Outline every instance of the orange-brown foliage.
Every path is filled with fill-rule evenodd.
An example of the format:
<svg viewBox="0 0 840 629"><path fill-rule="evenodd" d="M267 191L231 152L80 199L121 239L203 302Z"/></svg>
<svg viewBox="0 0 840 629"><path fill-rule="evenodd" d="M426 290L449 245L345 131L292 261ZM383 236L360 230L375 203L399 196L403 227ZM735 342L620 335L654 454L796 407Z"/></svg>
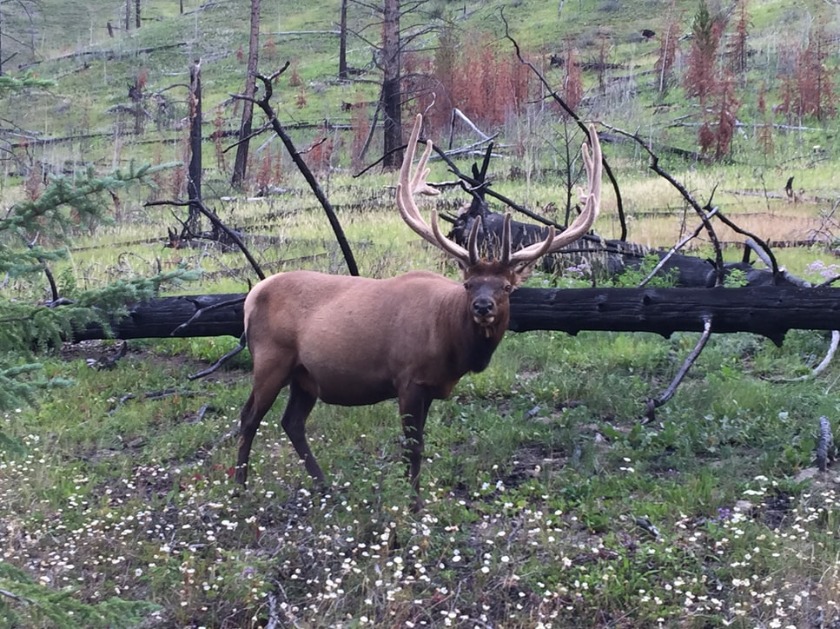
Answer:
<svg viewBox="0 0 840 629"><path fill-rule="evenodd" d="M734 93L734 80L731 76L727 76L721 82L720 93L718 99L716 117L717 126L715 135L714 154L715 160L720 160L729 153L731 143L736 127L736 116L740 103Z"/></svg>
<svg viewBox="0 0 840 629"><path fill-rule="evenodd" d="M277 55L277 46L275 40L272 38L270 38L263 47L263 54L265 60L271 62L275 60Z"/></svg>
<svg viewBox="0 0 840 629"><path fill-rule="evenodd" d="M736 127L736 115L741 103L736 97L734 86L735 80L730 74L716 79L713 85L714 91L706 95L703 100L705 102L703 123L698 132L698 140L702 154L718 162L729 154L732 141Z"/></svg>
<svg viewBox="0 0 840 629"><path fill-rule="evenodd" d="M658 89L660 93L665 92L671 82L673 73L673 67L676 60L678 49L678 41L681 27L679 21L674 2L672 2L667 14L665 26L660 35L660 42L659 53L654 67L658 74Z"/></svg>
<svg viewBox="0 0 840 629"><path fill-rule="evenodd" d="M730 51L731 67L736 74L740 75L747 71L747 48L749 17L747 10L747 0L739 0L739 16L735 27L735 31Z"/></svg>
<svg viewBox="0 0 840 629"><path fill-rule="evenodd" d="M328 138L319 138L314 141L308 150L305 151L305 159L307 164L312 171L316 173L326 172L329 168L333 149L333 141Z"/></svg>
<svg viewBox="0 0 840 629"><path fill-rule="evenodd" d="M757 107L763 123L758 130L758 141L765 155L771 155L774 151L773 128L769 118L766 100L767 88L763 82L759 92L757 103Z"/></svg>
<svg viewBox="0 0 840 629"><path fill-rule="evenodd" d="M135 79L135 88L140 92L142 92L146 85L148 80L148 70L145 68L141 68L138 72Z"/></svg>
<svg viewBox="0 0 840 629"><path fill-rule="evenodd" d="M269 187L272 181L274 171L272 153L269 147L263 153L255 177L255 185L258 196L264 196L268 193Z"/></svg>
<svg viewBox="0 0 840 629"><path fill-rule="evenodd" d="M477 124L488 126L500 125L510 114L519 115L529 98L530 75L526 68L519 63L512 51L496 49L490 36L486 34L467 34L464 38L465 44L458 46L453 34L441 40L442 47L436 55L431 79L436 93L436 107L428 113L429 133L441 133L444 125L448 123L452 108L456 107Z"/></svg>
<svg viewBox="0 0 840 629"><path fill-rule="evenodd" d="M218 170L222 173L227 173L226 160L226 156L224 150L223 139L225 123L225 119L222 105L216 108L216 114L213 120L213 124L214 130L210 137L213 143L216 159L216 163Z"/></svg>
<svg viewBox="0 0 840 629"><path fill-rule="evenodd" d="M567 50L565 65L566 74L564 78L563 89L563 99L571 110L574 111L578 108L583 99L584 92L582 78L582 72L577 57L577 50L568 45Z"/></svg>
<svg viewBox="0 0 840 629"><path fill-rule="evenodd" d="M683 81L687 95L699 97L702 104L706 95L715 92L717 55L720 42L726 23L723 14L711 15L705 2L701 2L699 11L695 17L692 27L693 37L687 60L687 68Z"/></svg>
<svg viewBox="0 0 840 629"><path fill-rule="evenodd" d="M44 187L44 173L41 164L37 162L30 168L24 183L24 192L27 200L31 201L35 201L42 195Z"/></svg>
<svg viewBox="0 0 840 629"><path fill-rule="evenodd" d="M289 76L288 86L292 87L297 87L301 86L303 82L298 72L297 65L297 61L292 63L291 69L291 73Z"/></svg>
<svg viewBox="0 0 840 629"><path fill-rule="evenodd" d="M832 73L826 66L828 53L825 34L822 28L817 28L812 34L806 48L800 52L797 62L796 77L798 93L797 113L801 116L811 115L820 120L834 117L836 113L836 99L834 92Z"/></svg>
<svg viewBox="0 0 840 629"><path fill-rule="evenodd" d="M818 28L813 33L806 47L789 49L783 53L782 60L793 58L793 63L782 64L782 73L780 91L780 104L775 107L775 111L787 114L789 119L813 116L819 120L823 120L834 117L837 112L832 73L826 64L828 54L824 31Z"/></svg>

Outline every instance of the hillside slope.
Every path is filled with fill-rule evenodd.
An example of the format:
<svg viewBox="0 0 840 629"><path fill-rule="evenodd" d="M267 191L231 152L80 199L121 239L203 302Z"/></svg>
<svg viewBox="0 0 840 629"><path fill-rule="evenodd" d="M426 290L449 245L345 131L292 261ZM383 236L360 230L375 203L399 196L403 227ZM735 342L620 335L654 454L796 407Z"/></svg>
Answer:
<svg viewBox="0 0 840 629"><path fill-rule="evenodd" d="M31 4L31 21L19 8L27 4L4 4L3 58L14 55L5 68L13 75L29 72L56 82L52 89L5 98L6 115L21 132L15 148L55 171L71 172L90 163L105 169L133 160L159 162L183 159L189 64L201 58L206 136L216 131L231 133L238 127L238 110L230 95L243 90L249 7L245 0L185 1L182 15L176 2L149 0L142 3L142 28L122 30L126 4L96 0L77 3L43 0ZM513 47L504 37L503 15L526 55L545 74L553 88L563 93L570 77L561 63L572 52L583 72L583 99L576 107L584 117L594 117L692 152L697 148L696 131L703 115L697 101L685 97L678 79L686 71L692 22L698 9L696 0L668 4L651 0L631 3L608 0L549 3L536 0L454 3L438 0L423 4L424 14L412 13L402 21L408 34L428 25L449 24L456 35L454 53L466 69L457 78L461 90L495 89L484 101L507 99L505 88L479 82L513 60ZM355 121L372 117L380 78L369 42L379 41L379 17L362 5L350 4L349 62L362 72L349 84L336 81L338 58L338 2L318 0L303 5L285 0L263 5L260 66L266 73L289 61L292 66L277 86L277 108L286 124L353 123L352 103L362 107ZM747 123L792 123L790 116L759 114L757 97L761 91L766 112L781 101L779 77L795 70L795 48L805 46L816 28L826 43L824 63L828 69L837 67L838 12L824 2L753 1L747 2L749 67L738 79L738 117ZM656 64L669 23L679 38L670 92L658 94ZM418 53L404 57L422 73L435 70L432 60L440 43L437 28L411 42ZM730 19L720 49L731 46L738 7L727 5L718 11ZM505 141L523 145L529 141L520 129L492 123ZM539 100L536 80L524 66L514 66L513 73L530 76L529 107ZM814 137L804 141L833 151L834 141L814 125ZM141 120L137 121L128 88L139 85L143 93ZM469 50L474 42L496 51L496 57L483 57ZM756 151L754 132L742 148L744 159L751 159ZM318 130L298 134L303 147L316 139ZM217 163L206 168L228 169L216 143ZM335 155L333 165L349 166L350 156ZM7 174L26 175L26 169L8 165ZM406 102L409 110L432 101L428 96L416 103ZM782 152L788 149L784 137L775 144ZM70 136L74 141L43 141Z"/></svg>

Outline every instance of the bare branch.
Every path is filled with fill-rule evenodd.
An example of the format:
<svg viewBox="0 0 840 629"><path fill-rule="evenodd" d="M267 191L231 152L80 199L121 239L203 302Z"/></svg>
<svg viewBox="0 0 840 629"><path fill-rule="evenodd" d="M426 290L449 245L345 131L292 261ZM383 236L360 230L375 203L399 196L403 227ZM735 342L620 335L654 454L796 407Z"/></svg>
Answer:
<svg viewBox="0 0 840 629"><path fill-rule="evenodd" d="M244 142L245 142L260 135L271 128L269 124L267 124L254 131L249 134L245 137L230 145L223 149L222 153L225 153L232 149L237 147ZM248 98L237 95L231 95L234 99L249 100Z"/></svg>
<svg viewBox="0 0 840 629"><path fill-rule="evenodd" d="M270 101L273 94L273 83L290 65L287 60L284 66L270 76L257 74L256 78L260 80L264 87L264 95L259 99L250 99L241 95L235 97L244 100L251 100L265 113L269 123L277 135L282 141L292 159L295 163L324 209L346 261L350 274L356 276L360 274L348 242L335 212L314 175L299 153L292 140L279 121Z"/></svg>
<svg viewBox="0 0 840 629"><path fill-rule="evenodd" d="M670 258L689 242L694 239L705 226L702 222L695 230L671 248L647 276L639 283L638 287L641 288L647 285L650 281L667 262ZM707 214L707 218L710 218L718 212L718 208L715 208Z"/></svg>
<svg viewBox="0 0 840 629"><path fill-rule="evenodd" d="M607 124L602 125L615 132L635 140L650 156L650 168L676 188L689 205L693 208L700 218L714 248L715 254L716 285L723 285L725 269L724 265L721 245L712 225L708 218L707 209L703 208L693 197L684 186L669 173L659 166L659 157L652 150L645 141L637 135Z"/></svg>
<svg viewBox="0 0 840 629"><path fill-rule="evenodd" d="M230 307L245 301L245 296L213 304L199 309L186 321L172 331L171 336L176 336L181 331L188 327L203 315L217 309Z"/></svg>
<svg viewBox="0 0 840 629"><path fill-rule="evenodd" d="M513 209L547 226L563 229L563 226L549 219L539 215L501 194L496 192L481 182L461 172L448 156L445 152L434 146L436 152L446 163L449 167L450 171L468 184L474 189L476 189L484 185L484 193L502 202Z"/></svg>
<svg viewBox="0 0 840 629"><path fill-rule="evenodd" d="M687 357L675 376L672 382L658 399L647 399L647 411L646 418L648 422L655 420L655 409L660 407L667 403L674 395L678 387L698 358L710 338L712 330L712 318L708 316L704 316L704 329L695 347Z"/></svg>
<svg viewBox="0 0 840 629"><path fill-rule="evenodd" d="M206 369L188 376L188 380L195 380L204 377L213 373L229 360L243 351L247 346L245 334L244 334L239 338L239 343L235 348L224 355L215 363ZM228 305L232 302L224 302L224 305ZM197 317L201 311L199 311L193 318ZM220 304L216 307L222 307L223 304ZM243 297L241 301L245 301Z"/></svg>

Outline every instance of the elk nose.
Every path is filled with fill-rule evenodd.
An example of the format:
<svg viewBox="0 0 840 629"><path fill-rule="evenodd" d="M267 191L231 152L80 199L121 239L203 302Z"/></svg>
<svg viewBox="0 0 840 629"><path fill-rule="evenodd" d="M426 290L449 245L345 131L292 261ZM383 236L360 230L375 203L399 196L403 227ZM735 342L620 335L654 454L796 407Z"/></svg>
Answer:
<svg viewBox="0 0 840 629"><path fill-rule="evenodd" d="M492 300L486 297L479 297L473 301L472 306L475 315L484 316L491 314L494 308L494 304Z"/></svg>

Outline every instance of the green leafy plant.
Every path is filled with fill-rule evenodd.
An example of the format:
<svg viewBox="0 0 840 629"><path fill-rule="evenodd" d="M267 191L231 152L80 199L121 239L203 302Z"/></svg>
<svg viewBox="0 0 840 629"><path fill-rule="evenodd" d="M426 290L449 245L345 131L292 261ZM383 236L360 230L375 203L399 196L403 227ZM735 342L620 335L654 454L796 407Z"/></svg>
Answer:
<svg viewBox="0 0 840 629"><path fill-rule="evenodd" d="M611 278L612 284L617 287L637 287L656 267L660 261L660 257L654 254L649 254L644 257L638 267L630 268L625 269L622 273ZM647 284L647 286L654 287L670 287L675 285L677 273L675 269L657 273Z"/></svg>
<svg viewBox="0 0 840 629"><path fill-rule="evenodd" d="M66 271L61 275L62 285L71 288L70 294L42 302L39 287L51 265L68 255L64 245L78 225L110 220L103 211L107 206L105 195L138 183L162 168L143 167L125 172L118 171L106 176L98 176L92 171L74 180L64 177L55 177L39 197L16 204L0 222L0 272L23 287L22 294L29 299L10 298L0 294L0 380L3 385L0 395L0 410L9 408L23 400L31 401L35 391L43 386L64 384L59 380L46 380L38 376L40 365L30 360L32 350L58 346L76 330L93 323L107 327L110 319L123 313L125 304L138 301L156 294L162 284L196 277L179 270L161 273L155 276L118 280L101 288L79 291ZM49 246L37 245L38 240L46 242Z"/></svg>

